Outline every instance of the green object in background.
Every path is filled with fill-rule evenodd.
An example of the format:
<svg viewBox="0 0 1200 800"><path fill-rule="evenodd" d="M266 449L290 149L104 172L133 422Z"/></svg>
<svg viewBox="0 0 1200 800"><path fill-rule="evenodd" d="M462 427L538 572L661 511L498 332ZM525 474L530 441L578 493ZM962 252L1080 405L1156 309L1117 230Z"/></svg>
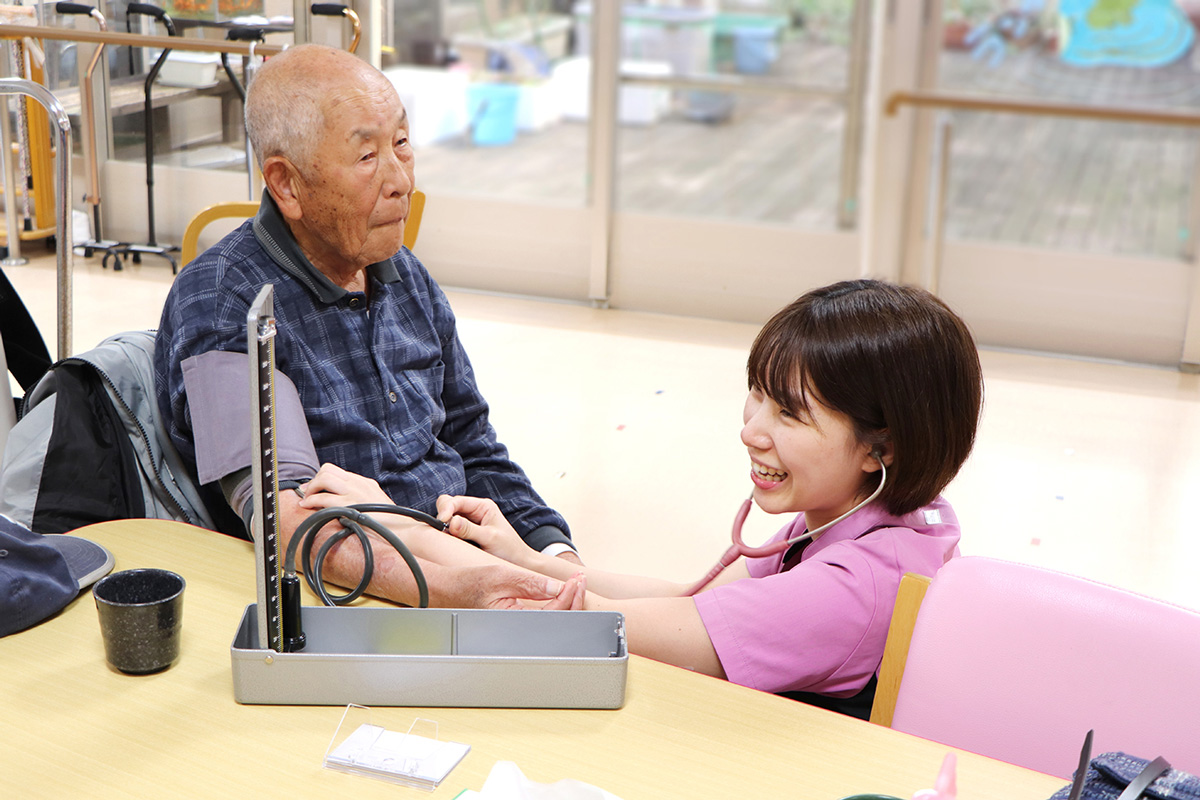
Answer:
<svg viewBox="0 0 1200 800"><path fill-rule="evenodd" d="M719 67L737 63L738 38L743 40L742 47L746 46L745 39L753 39L772 43L776 45L790 25L789 17L783 15L740 13L717 13L714 22L713 63ZM764 72L767 70L744 70L739 68L739 72Z"/></svg>

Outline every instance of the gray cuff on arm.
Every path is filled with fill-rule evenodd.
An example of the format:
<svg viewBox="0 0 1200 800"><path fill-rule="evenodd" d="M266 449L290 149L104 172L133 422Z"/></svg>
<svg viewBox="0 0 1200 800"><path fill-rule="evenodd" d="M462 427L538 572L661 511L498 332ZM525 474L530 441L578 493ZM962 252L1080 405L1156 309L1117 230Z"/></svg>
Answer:
<svg viewBox="0 0 1200 800"><path fill-rule="evenodd" d="M557 527L552 525L543 525L522 536L525 543L532 549L540 552L553 543L562 543L571 549L575 549L569 537Z"/></svg>
<svg viewBox="0 0 1200 800"><path fill-rule="evenodd" d="M240 515L247 531L252 533L253 496L254 490L252 477L252 468L248 467L221 478L220 486L224 495L231 508ZM281 466L278 481L280 492L299 484L307 483L314 475L307 468L294 465L288 465L287 467ZM296 474L287 474L293 471L294 466Z"/></svg>
<svg viewBox="0 0 1200 800"><path fill-rule="evenodd" d="M255 430L251 420L249 391L248 356L243 353L212 351L185 360L182 365L196 451L198 479L202 485L220 480L222 489L235 512L241 515L253 492L250 468ZM280 480L306 480L315 475L319 465L297 390L289 377L275 370L275 424L278 474Z"/></svg>

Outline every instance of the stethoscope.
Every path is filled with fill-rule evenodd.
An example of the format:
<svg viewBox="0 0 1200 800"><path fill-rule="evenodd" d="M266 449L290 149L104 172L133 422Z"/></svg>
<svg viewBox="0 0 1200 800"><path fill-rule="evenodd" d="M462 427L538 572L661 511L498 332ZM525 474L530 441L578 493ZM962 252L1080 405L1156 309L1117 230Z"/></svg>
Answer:
<svg viewBox="0 0 1200 800"><path fill-rule="evenodd" d="M786 540L755 547L747 546L742 539L742 528L753 504L752 495L743 502L736 515L732 527L732 544L708 573L685 592L685 596L692 596L704 588L724 570L741 556L754 557L765 557L785 551L796 543L814 538L838 523L844 520L872 502L880 495L886 482L887 470L881 456L877 453L872 453L880 465L881 472L879 484L870 496L830 522Z"/></svg>

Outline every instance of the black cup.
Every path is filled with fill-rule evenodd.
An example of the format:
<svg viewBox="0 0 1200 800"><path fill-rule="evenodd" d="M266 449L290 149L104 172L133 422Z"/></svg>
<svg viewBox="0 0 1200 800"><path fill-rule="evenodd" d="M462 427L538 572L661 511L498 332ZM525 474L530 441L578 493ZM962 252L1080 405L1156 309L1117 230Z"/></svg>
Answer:
<svg viewBox="0 0 1200 800"><path fill-rule="evenodd" d="M166 669L178 658L179 650L184 579L176 573L160 569L135 569L112 573L95 584L93 588L107 660L112 667L126 674L148 674Z"/></svg>

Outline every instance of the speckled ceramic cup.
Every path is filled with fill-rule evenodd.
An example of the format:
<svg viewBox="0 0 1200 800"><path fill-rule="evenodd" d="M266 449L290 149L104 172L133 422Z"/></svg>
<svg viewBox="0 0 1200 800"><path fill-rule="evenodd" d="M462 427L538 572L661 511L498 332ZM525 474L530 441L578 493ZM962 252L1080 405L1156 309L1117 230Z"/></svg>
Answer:
<svg viewBox="0 0 1200 800"><path fill-rule="evenodd" d="M147 674L167 669L179 656L184 579L176 573L160 569L135 569L112 573L95 584L93 588L107 660L114 669L127 674Z"/></svg>

